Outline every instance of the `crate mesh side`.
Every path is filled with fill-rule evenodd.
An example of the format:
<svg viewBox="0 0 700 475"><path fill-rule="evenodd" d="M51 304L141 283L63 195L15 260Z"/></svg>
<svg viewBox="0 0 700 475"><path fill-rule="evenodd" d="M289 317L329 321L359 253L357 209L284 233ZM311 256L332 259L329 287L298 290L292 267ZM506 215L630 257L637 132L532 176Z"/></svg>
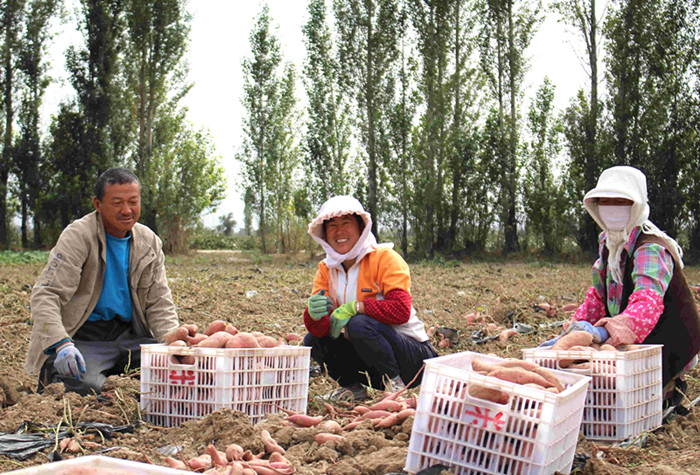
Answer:
<svg viewBox="0 0 700 475"><path fill-rule="evenodd" d="M662 418L661 357L661 345L640 345L639 349L629 351L590 353L591 370L581 372L591 376L583 414L582 431L587 438L595 440L623 440L659 426ZM546 368L558 368L557 361L565 356L570 358L571 352L539 349L523 349L523 359L537 363Z"/></svg>
<svg viewBox="0 0 700 475"><path fill-rule="evenodd" d="M440 365L437 358L426 365L405 468L410 474L436 464L446 464L457 474L487 473L492 474L541 474L570 470L576 445L586 384L582 377L575 397L566 398L546 397L530 397L519 390L519 385L505 384L494 378L487 378L470 371L470 351L460 357L451 356L447 365ZM471 386L494 384L508 391L508 404L498 405L468 396ZM560 398L563 402L555 408L550 407ZM545 392L535 391L529 394Z"/></svg>
<svg viewBox="0 0 700 475"><path fill-rule="evenodd" d="M246 413L254 425L268 414L278 412L278 406L301 413L306 413L308 392L310 353L307 347L282 347L252 350L218 349L187 349L195 355L195 365L177 365L170 362L171 348L161 345L144 345L142 349L141 408L145 420L155 424L170 427L179 425L187 420L198 419L222 408L229 408Z"/></svg>

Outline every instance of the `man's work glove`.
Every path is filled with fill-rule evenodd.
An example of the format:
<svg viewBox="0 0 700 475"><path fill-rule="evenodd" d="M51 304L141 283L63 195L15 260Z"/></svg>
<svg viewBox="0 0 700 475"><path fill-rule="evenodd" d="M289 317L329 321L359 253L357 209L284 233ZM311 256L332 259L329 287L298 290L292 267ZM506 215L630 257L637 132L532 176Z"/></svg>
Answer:
<svg viewBox="0 0 700 475"><path fill-rule="evenodd" d="M332 301L329 297L325 296L325 290L321 289L320 291L313 295L308 300L308 306L309 314L313 320L317 321L331 312L333 305Z"/></svg>
<svg viewBox="0 0 700 475"><path fill-rule="evenodd" d="M330 316L330 334L331 338L336 339L338 338L342 330L351 318L357 314L356 307L356 301L352 301L338 307Z"/></svg>
<svg viewBox="0 0 700 475"><path fill-rule="evenodd" d="M58 373L64 376L72 375L75 379L80 380L80 374L85 373L86 369L85 362L82 355L72 342L68 342L62 346L58 350L56 358L53 364Z"/></svg>

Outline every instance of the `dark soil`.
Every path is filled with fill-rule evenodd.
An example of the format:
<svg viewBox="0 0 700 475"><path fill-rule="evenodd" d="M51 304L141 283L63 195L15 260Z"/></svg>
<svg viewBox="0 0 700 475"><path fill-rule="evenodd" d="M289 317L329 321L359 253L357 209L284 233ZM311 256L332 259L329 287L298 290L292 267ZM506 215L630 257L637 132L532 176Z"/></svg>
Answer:
<svg viewBox="0 0 700 475"><path fill-rule="evenodd" d="M140 421L138 372L110 378L102 397L83 397L64 392L62 385L52 385L43 395L35 394L36 381L21 371L32 325L28 298L42 265L1 265L0 270L0 404L0 432L11 433L23 426L55 436L55 429L72 431L81 447L78 453L61 453L64 458L99 453L119 458L165 465L165 449L178 447L182 452L174 457L186 460L200 454L211 443L221 450L234 441L255 454L262 450L259 432L266 428L284 449L299 474L382 474L402 471L405 463L413 418L391 429L374 430L369 423L349 432L342 442L319 445L313 440L317 429L295 429L286 424L281 414L271 415L254 427L244 414L226 409L172 428L157 427ZM478 328L488 334L488 323L510 328L515 321L530 324L551 323L567 317L561 313L550 318L533 306L538 302L547 302L558 308L582 301L590 282L590 266L542 263L453 263L445 264L411 264L414 305L425 325L459 330L457 345L439 350L439 354L470 351L520 358L522 349L533 347L560 330L540 331L527 335L517 335L505 342L495 340L480 344L471 343L467 337ZM244 331L259 331L276 337L291 332L305 334L301 317L317 265L317 258L278 256L257 257L235 252L213 252L168 258L168 275L181 322L203 326L215 319L225 319ZM594 443L581 436L576 450L582 462L573 473L596 474L700 474L697 452L700 441L700 414L696 408L688 416L678 416L661 428L648 434L647 446L620 448ZM326 414L326 408L314 397L334 388L334 383L322 375L311 378L308 414ZM0 455L0 472L47 463L55 445L21 462ZM100 422L116 426L135 425L133 432L117 432L109 440L78 425L87 422ZM689 400L700 396L700 372L696 367L687 378ZM487 317L483 323L467 325L465 315L476 312ZM700 283L700 268L685 268L689 283Z"/></svg>

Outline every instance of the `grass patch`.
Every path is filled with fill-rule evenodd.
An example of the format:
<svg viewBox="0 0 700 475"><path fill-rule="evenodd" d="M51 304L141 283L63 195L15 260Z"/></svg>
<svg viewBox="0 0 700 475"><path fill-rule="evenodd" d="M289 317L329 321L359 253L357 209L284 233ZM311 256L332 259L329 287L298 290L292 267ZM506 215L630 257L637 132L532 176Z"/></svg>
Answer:
<svg viewBox="0 0 700 475"><path fill-rule="evenodd" d="M44 263L48 260L49 251L0 251L0 264L10 265L11 264L25 264Z"/></svg>

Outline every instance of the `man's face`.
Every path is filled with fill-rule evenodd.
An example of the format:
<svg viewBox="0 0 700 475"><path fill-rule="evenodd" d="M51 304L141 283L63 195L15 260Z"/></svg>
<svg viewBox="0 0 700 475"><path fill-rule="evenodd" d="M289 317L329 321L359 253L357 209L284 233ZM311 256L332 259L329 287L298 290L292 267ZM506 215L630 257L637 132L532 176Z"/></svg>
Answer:
<svg viewBox="0 0 700 475"><path fill-rule="evenodd" d="M140 187L136 182L122 184L106 185L102 202L94 196L93 203L95 208L101 215L107 232L113 236L118 238L122 238L126 237L126 233L131 230L140 217Z"/></svg>

